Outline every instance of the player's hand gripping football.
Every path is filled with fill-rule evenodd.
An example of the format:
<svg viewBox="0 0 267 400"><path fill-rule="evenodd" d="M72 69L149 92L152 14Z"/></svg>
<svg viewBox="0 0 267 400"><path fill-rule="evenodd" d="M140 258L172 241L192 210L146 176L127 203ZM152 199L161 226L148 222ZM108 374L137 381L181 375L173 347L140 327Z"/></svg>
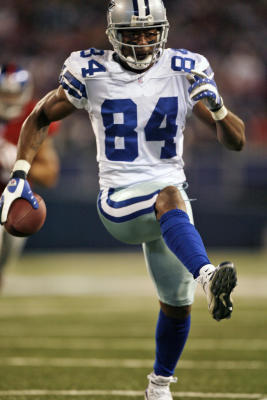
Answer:
<svg viewBox="0 0 267 400"><path fill-rule="evenodd" d="M1 197L0 202L0 208L1 224L4 224L6 222L9 210L12 203L18 198L22 198L30 202L30 203L34 209L38 209L39 205L38 202L34 196L27 180L26 179L26 172L19 170L15 170L12 175Z"/></svg>
<svg viewBox="0 0 267 400"><path fill-rule="evenodd" d="M205 73L196 71L197 70L192 70L188 78L191 84L188 90L190 98L195 101L202 100L205 105L210 111L215 112L223 107L223 101L218 91L217 86L214 80L209 78Z"/></svg>

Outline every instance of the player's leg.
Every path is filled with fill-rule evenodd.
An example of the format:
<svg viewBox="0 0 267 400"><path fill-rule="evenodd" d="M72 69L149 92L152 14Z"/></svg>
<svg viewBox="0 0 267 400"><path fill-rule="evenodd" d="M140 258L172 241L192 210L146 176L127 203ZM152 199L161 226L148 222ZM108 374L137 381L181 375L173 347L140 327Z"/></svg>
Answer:
<svg viewBox="0 0 267 400"><path fill-rule="evenodd" d="M170 383L174 381L173 375L177 364L180 358L189 334L191 320L190 316L191 308L194 298L195 288L197 284L192 275L175 255L169 250L162 237L154 241L144 244L143 247L148 270L155 284L160 302L160 310L156 330L156 358L153 373L148 376L149 380L149 384L146 393L146 399L172 399L169 387ZM193 220L191 207L185 192L181 190L181 194L186 201L184 207L190 217L191 224Z"/></svg>
<svg viewBox="0 0 267 400"><path fill-rule="evenodd" d="M156 351L155 372L150 375L151 384L147 393L151 399L151 392L157 390L160 384L160 391L166 398L170 398L169 384L173 379L172 375L179 359L186 341L190 327L190 311L193 300L196 283L192 275L169 249L162 238L159 224L155 218L154 206L160 184L151 187L147 184L110 192L99 197L98 206L99 215L107 230L115 237L123 242L132 243L147 242L143 246L148 269L156 285L161 306L156 332ZM187 198L188 212L190 212L190 204Z"/></svg>
<svg viewBox="0 0 267 400"><path fill-rule="evenodd" d="M185 201L180 191L174 186L167 186L163 183L154 182L136 185L130 188L106 190L101 193L98 200L98 209L101 220L112 235L123 242L135 244L154 240L160 237L161 231L167 245L176 256L202 285L207 295L209 310L216 320L230 317L232 309L231 293L236 284L236 274L232 263L228 262L220 264L217 268L210 264L204 245L198 232L190 221L185 209ZM157 214L158 223L154 214L154 206Z"/></svg>
<svg viewBox="0 0 267 400"><path fill-rule="evenodd" d="M6 266L12 262L16 262L20 255L26 242L26 238L15 237L11 235L6 231L2 225L0 225L0 289L3 285L3 277Z"/></svg>
<svg viewBox="0 0 267 400"><path fill-rule="evenodd" d="M3 280L4 270L7 264L10 257L12 251L11 246L11 239L12 241L11 234L10 236L2 225L0 225L0 288L2 288L3 284Z"/></svg>
<svg viewBox="0 0 267 400"><path fill-rule="evenodd" d="M153 373L148 376L149 380L149 384L146 393L147 399L172 399L169 387L170 383L175 381L173 377L175 369L180 358L188 337L191 321L190 314L193 301L195 288L197 284L189 272L168 248L162 238L161 238L143 245L147 267L156 287L160 303L160 310L157 323L155 339L156 341L156 355Z"/></svg>
<svg viewBox="0 0 267 400"><path fill-rule="evenodd" d="M190 319L191 305L193 301L196 284L192 276L182 264L167 247L162 238L145 244L143 246L147 267L152 278L155 284L160 302L161 309L159 315L156 333L156 360L154 368L156 375L166 376L170 376L174 374L174 370L181 355L190 329Z"/></svg>
<svg viewBox="0 0 267 400"><path fill-rule="evenodd" d="M160 191L158 196L155 207L157 219L160 223L162 235L167 245L177 257L203 286L208 298L208 303L209 309L215 319L220 320L224 318L230 318L232 310L232 303L230 295L236 284L236 273L232 262L225 262L221 264L216 268L211 264L208 257L202 240L197 230L191 222L187 213L185 203L181 193L175 186L169 186Z"/></svg>
<svg viewBox="0 0 267 400"><path fill-rule="evenodd" d="M134 244L142 244L143 242L155 240L161 236L160 226L155 217L154 208L157 196L160 190L164 185L147 183L117 190L112 189L101 192L98 198L97 207L100 218L105 227L113 237L125 243Z"/></svg>
<svg viewBox="0 0 267 400"><path fill-rule="evenodd" d="M1 289L3 282L2 265L2 260L3 254L2 256L3 248L3 242L4 228L1 224L0 226L0 289Z"/></svg>

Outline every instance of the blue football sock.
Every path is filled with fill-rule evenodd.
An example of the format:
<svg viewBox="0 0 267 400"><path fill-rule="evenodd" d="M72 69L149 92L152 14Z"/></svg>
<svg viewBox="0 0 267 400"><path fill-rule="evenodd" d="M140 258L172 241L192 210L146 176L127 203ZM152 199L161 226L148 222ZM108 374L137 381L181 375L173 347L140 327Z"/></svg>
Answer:
<svg viewBox="0 0 267 400"><path fill-rule="evenodd" d="M160 219L160 223L162 234L166 244L170 249L192 274L196 278L198 277L200 268L207 264L210 264L203 242L198 232L194 226L190 221L188 215L183 211L179 209L173 209L162 215Z"/></svg>
<svg viewBox="0 0 267 400"><path fill-rule="evenodd" d="M160 309L159 317L156 330L156 360L154 366L154 370L156 375L166 376L166 377L174 375L175 368L180 357L187 339L189 333L191 320L190 314L185 320L180 320L168 317Z"/></svg>

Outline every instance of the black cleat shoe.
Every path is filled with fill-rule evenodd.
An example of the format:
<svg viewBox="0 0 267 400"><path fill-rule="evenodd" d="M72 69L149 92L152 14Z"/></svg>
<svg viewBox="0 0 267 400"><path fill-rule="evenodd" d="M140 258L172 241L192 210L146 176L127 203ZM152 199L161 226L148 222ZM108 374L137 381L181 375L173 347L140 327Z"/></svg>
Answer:
<svg viewBox="0 0 267 400"><path fill-rule="evenodd" d="M208 307L210 312L215 320L219 321L222 319L227 319L231 318L231 314L233 309L233 303L231 298L231 294L233 290L237 284L237 280L236 271L232 262L226 261L219 264L219 265L212 274L208 282L206 282L203 286L207 296L208 302Z"/></svg>

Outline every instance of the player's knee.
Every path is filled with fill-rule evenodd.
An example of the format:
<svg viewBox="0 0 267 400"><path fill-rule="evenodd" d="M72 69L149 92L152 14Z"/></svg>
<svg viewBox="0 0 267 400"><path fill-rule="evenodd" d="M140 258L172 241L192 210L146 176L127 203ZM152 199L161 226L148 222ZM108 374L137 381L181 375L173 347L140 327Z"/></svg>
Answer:
<svg viewBox="0 0 267 400"><path fill-rule="evenodd" d="M161 309L166 316L168 317L182 320L188 318L191 312L191 305L184 306L178 307L169 305L165 303L160 302Z"/></svg>
<svg viewBox="0 0 267 400"><path fill-rule="evenodd" d="M167 187L160 191L160 192L157 198L155 207L157 219L159 220L162 215L168 211L175 209L180 209L186 212L185 202L184 201L178 189L174 186L167 186Z"/></svg>

